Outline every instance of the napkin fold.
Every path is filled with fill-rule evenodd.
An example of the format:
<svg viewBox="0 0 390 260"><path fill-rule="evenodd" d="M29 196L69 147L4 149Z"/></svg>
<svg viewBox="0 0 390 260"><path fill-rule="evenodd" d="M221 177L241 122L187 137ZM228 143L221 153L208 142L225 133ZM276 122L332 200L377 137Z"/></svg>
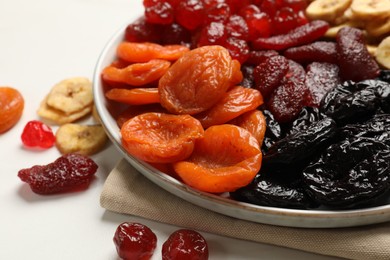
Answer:
<svg viewBox="0 0 390 260"><path fill-rule="evenodd" d="M100 199L101 207L111 211L138 216L156 221L230 237L291 248L319 254L354 259L371 260L390 260L390 222L360 227L327 229L316 229L294 228L261 224L238 219L220 214L195 205L180 198L166 191L153 183L131 166L126 160L122 158L108 176L103 188Z"/></svg>

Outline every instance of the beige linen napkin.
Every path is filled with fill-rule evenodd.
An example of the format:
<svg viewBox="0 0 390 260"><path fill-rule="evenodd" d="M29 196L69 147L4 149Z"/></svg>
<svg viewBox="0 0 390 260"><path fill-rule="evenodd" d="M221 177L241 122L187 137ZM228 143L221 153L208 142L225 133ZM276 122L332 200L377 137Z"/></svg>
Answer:
<svg viewBox="0 0 390 260"><path fill-rule="evenodd" d="M382 224L361 227L332 229L307 229L283 227L261 224L237 219L207 210L192 204L166 191L153 183L137 171L123 158L112 171L106 181L100 199L102 207L115 212L134 215L161 222L226 236L301 250L309 252L352 259L377 260L390 260L390 222Z"/></svg>

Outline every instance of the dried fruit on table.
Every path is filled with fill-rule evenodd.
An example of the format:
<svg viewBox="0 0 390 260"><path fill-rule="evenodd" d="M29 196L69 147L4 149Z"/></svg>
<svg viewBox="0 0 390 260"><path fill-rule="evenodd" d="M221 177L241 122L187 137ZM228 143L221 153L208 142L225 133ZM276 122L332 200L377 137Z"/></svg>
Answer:
<svg viewBox="0 0 390 260"><path fill-rule="evenodd" d="M220 100L229 88L241 82L242 78L242 74L240 70L240 64L237 60L233 60L227 50L220 46L204 46L192 50L184 55L172 65L166 74L160 79L158 87L162 106L172 113L177 114L195 114L207 110Z"/></svg>
<svg viewBox="0 0 390 260"><path fill-rule="evenodd" d="M68 123L70 124L65 124L59 127L56 133L56 140L55 144L59 151L63 154L73 153L77 153L85 155L91 155L96 153L103 149L107 141L107 136L102 126L100 125L83 125Z"/></svg>
<svg viewBox="0 0 390 260"><path fill-rule="evenodd" d="M73 191L88 187L97 170L98 166L92 159L79 154L68 154L60 157L53 162L46 165L37 165L30 168L23 169L18 172L18 177L29 185L33 192L40 194L50 194Z"/></svg>
<svg viewBox="0 0 390 260"><path fill-rule="evenodd" d="M138 158L147 162L160 163L169 163L186 159L190 156L194 148L195 141L203 137L204 130L199 121L188 115L175 115L160 113L146 113L133 117L124 123L121 128L122 144L128 153Z"/></svg>
<svg viewBox="0 0 390 260"><path fill-rule="evenodd" d="M349 27L345 27L340 29L336 37L336 43L338 55L338 63L340 70L340 76L342 80L346 80L359 81L366 79L371 79L377 77L379 74L380 70L378 65L374 59L369 53L366 47L365 42L363 37L363 33L360 29Z"/></svg>
<svg viewBox="0 0 390 260"><path fill-rule="evenodd" d="M284 51L283 54L286 58L290 59L302 64L305 64L313 62L324 62L336 64L337 62L337 54L336 43L334 42L321 41L317 41L309 44L296 47L292 47Z"/></svg>
<svg viewBox="0 0 390 260"><path fill-rule="evenodd" d="M19 91L13 88L9 87L0 87L0 134L5 132L13 127L20 119L22 115L24 107L24 101L23 97Z"/></svg>
<svg viewBox="0 0 390 260"><path fill-rule="evenodd" d="M157 245L157 237L153 231L148 227L142 224L138 223L124 222L119 225L116 230L113 239L119 257L124 260L133 260L131 259L147 260L151 259Z"/></svg>
<svg viewBox="0 0 390 260"><path fill-rule="evenodd" d="M166 72L170 66L171 63L169 61L156 59L153 59L148 62L142 63L135 63L127 66L123 68L118 68L112 65L105 68L102 72L102 79L105 81L109 81L123 83L133 86L139 86L146 85L150 83L154 82L161 78Z"/></svg>
<svg viewBox="0 0 390 260"><path fill-rule="evenodd" d="M208 260L209 256L208 244L204 237L201 234L194 230L184 229L179 229L172 233L168 238L162 245L162 260L177 260L181 259L192 260Z"/></svg>
<svg viewBox="0 0 390 260"><path fill-rule="evenodd" d="M329 24L327 22L320 20L315 20L301 26L297 27L285 34L277 35L269 37L262 38L258 38L253 41L253 48L257 50L267 49L272 50L283 50L288 48L306 44L313 42L323 36L329 28Z"/></svg>
<svg viewBox="0 0 390 260"><path fill-rule="evenodd" d="M106 98L110 100L131 105L140 105L151 104L160 102L160 96L157 88L135 88L131 89L113 88L105 93Z"/></svg>
<svg viewBox="0 0 390 260"><path fill-rule="evenodd" d="M213 106L210 109L196 115L195 116L201 123L204 128L207 128L213 125L223 124L233 119L246 112L253 110L257 108L263 104L263 98L261 94L258 90L237 86L232 88L227 92L225 93L224 97L220 100Z"/></svg>
<svg viewBox="0 0 390 260"><path fill-rule="evenodd" d="M21 139L24 145L28 147L33 147L48 148L52 147L55 143L56 139L50 127L42 122L37 120L32 120L27 123L24 128L21 137Z"/></svg>
<svg viewBox="0 0 390 260"><path fill-rule="evenodd" d="M237 126L228 124L212 126L204 131L204 137L196 141L194 150L190 158L186 160L174 163L174 170L186 184L201 191L217 193L233 191L250 183L261 168L262 154L260 150L259 144L256 139L249 131Z"/></svg>
<svg viewBox="0 0 390 260"><path fill-rule="evenodd" d="M132 42L121 42L117 48L117 54L119 58L127 62L132 63L140 63L147 62L153 59L161 59L170 61L174 61L181 57L185 53L189 51L189 48L181 45L160 45L155 43L147 42L142 43Z"/></svg>

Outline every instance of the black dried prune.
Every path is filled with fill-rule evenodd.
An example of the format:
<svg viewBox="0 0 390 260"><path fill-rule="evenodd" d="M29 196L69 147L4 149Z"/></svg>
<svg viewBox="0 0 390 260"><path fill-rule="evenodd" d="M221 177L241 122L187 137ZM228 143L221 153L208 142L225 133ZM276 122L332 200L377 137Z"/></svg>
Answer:
<svg viewBox="0 0 390 260"><path fill-rule="evenodd" d="M379 75L378 78L380 80L384 81L388 83L390 83L390 70L381 70Z"/></svg>
<svg viewBox="0 0 390 260"><path fill-rule="evenodd" d="M296 133L301 131L305 129L315 122L316 122L325 118L326 116L325 114L321 113L319 109L314 107L303 107L301 111L298 116L298 118L294 120L287 132L288 135Z"/></svg>
<svg viewBox="0 0 390 260"><path fill-rule="evenodd" d="M324 205L337 208L342 208L361 207L373 202L377 198L384 194L390 187L390 147L383 143L370 138L356 138L354 139L347 139L328 147L324 153L315 161L309 164L303 171L303 178L308 194L315 200Z"/></svg>
<svg viewBox="0 0 390 260"><path fill-rule="evenodd" d="M328 114L332 114L334 111L334 106L337 100L356 91L358 86L356 86L355 82L351 81L344 81L343 83L338 85L327 93L322 99L320 103L320 109L322 113Z"/></svg>
<svg viewBox="0 0 390 260"><path fill-rule="evenodd" d="M241 65L241 70L243 75L243 79L240 85L247 88L253 88L254 86L254 78L253 76L254 66L247 65L243 65L242 67Z"/></svg>
<svg viewBox="0 0 390 260"><path fill-rule="evenodd" d="M266 119L266 125L267 125L263 143L262 148L263 152L265 152L278 140L282 138L282 130L281 126L275 119L271 112L267 110L263 110L263 113Z"/></svg>
<svg viewBox="0 0 390 260"><path fill-rule="evenodd" d="M267 153L263 156L263 162L266 164L290 164L299 162L311 156L328 142L337 133L337 126L333 119L329 118L325 118L312 124L304 130L285 137L277 142L269 148Z"/></svg>
<svg viewBox="0 0 390 260"><path fill-rule="evenodd" d="M280 207L286 208L305 209L317 207L319 203L315 203L305 192L303 188L297 185L291 185L281 184L271 180L265 178L261 177L258 177L250 184L233 192L229 193L231 197L237 200L263 206Z"/></svg>

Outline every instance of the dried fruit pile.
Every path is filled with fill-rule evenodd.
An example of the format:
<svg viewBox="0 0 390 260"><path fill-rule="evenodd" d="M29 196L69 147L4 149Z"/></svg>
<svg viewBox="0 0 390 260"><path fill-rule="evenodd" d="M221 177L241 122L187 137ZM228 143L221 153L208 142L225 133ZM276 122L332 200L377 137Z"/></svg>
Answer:
<svg viewBox="0 0 390 260"><path fill-rule="evenodd" d="M284 0L276 1L209 1L186 1L155 0L144 1L145 16L126 27L125 40L117 47L117 59L101 72L110 111L121 128L122 144L129 153L199 190L216 193L230 192L232 198L260 205L295 208L312 208L322 205L337 208L364 207L388 191L390 170L387 162L389 147L389 120L389 74L383 62L378 66L378 56L386 61L386 33L368 38L364 27L340 26L339 13L353 13L348 18L356 21L369 14L355 1L335 1L328 5L319 0L313 2ZM366 43L382 43L382 56L379 48L374 55ZM332 39L329 32L335 32ZM379 124L382 128L373 130Z"/></svg>

